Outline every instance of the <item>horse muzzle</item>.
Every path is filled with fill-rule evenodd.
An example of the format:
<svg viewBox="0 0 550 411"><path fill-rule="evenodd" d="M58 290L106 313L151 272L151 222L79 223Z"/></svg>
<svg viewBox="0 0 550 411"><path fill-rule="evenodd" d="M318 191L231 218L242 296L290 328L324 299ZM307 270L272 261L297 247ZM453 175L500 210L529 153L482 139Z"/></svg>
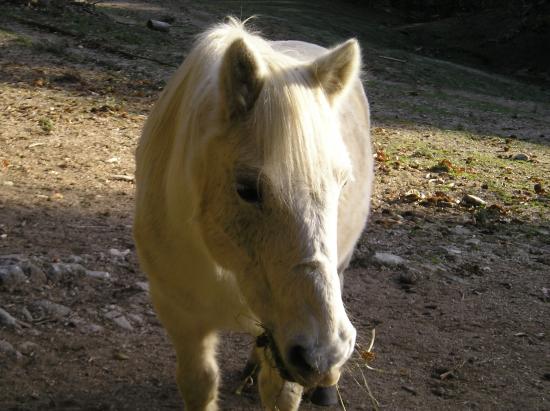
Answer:
<svg viewBox="0 0 550 411"><path fill-rule="evenodd" d="M303 343L292 344L286 351L285 363L290 372L301 385L308 386L330 386L337 383L340 375L340 369L352 355L354 347L356 334L355 330L352 326L346 336L331 344L325 345L318 345Z"/></svg>
<svg viewBox="0 0 550 411"><path fill-rule="evenodd" d="M346 336L335 344L327 346L308 345L305 340L296 342L282 352L269 332L267 332L258 337L256 343L258 347L263 347L271 351L270 357L282 378L291 382L296 382L305 387L322 386L332 386L338 382L341 368L353 353L356 333L352 326Z"/></svg>

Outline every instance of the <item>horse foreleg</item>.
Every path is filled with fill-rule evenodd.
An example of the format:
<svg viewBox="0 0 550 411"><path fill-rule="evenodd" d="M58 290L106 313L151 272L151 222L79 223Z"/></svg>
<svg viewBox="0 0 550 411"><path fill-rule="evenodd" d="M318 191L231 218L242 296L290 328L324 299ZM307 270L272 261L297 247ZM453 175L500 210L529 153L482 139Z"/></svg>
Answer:
<svg viewBox="0 0 550 411"><path fill-rule="evenodd" d="M195 315L181 310L160 294L155 293L153 288L152 297L157 313L169 336L176 351L177 361L176 380L185 404L185 411L217 411L217 403L219 372L215 356L215 351L217 343L217 334L211 330L200 326Z"/></svg>
<svg viewBox="0 0 550 411"><path fill-rule="evenodd" d="M259 355L261 362L258 380L260 395L264 408L270 411L294 411L298 409L302 397L303 387L297 383L289 382L281 378L278 370L273 366L271 361L265 356L270 354L263 349L258 349Z"/></svg>
<svg viewBox="0 0 550 411"><path fill-rule="evenodd" d="M215 411L218 409L217 404L217 397L219 377L219 372L217 363L215 357L215 349L217 341L217 335L213 333L203 336L193 336L193 331L189 329L189 333L181 338L172 338L176 350L177 360L177 373L176 377L178 386L184 401L186 411Z"/></svg>

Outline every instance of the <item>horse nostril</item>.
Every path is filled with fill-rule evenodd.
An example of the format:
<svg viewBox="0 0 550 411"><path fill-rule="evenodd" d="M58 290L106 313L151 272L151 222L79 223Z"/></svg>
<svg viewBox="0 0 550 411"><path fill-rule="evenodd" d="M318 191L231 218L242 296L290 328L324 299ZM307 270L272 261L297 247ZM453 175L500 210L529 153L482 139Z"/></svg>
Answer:
<svg viewBox="0 0 550 411"><path fill-rule="evenodd" d="M288 356L288 360L291 365L298 370L303 373L310 373L315 370L306 359L307 351L303 346L298 345L294 345L289 349Z"/></svg>

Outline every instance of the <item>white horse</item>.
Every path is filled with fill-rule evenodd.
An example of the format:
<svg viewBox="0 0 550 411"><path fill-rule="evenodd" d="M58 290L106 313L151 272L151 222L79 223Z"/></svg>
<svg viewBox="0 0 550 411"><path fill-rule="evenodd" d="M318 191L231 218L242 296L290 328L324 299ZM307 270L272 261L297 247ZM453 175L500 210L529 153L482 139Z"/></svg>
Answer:
<svg viewBox="0 0 550 411"><path fill-rule="evenodd" d="M166 87L148 119L137 150L135 236L140 261L149 278L152 302L177 351L177 381L187 410L216 410L219 372L215 356L218 329L244 330L261 338L256 352L261 362L259 388L263 407L272 410L297 410L304 387L329 386L336 384L342 367L354 350L356 332L348 318L341 297L341 274L348 263L367 219L373 174L373 163L369 138L369 108L360 80L360 48L354 38L330 50L299 41L267 41L245 30L243 24L233 19L204 33Z"/></svg>

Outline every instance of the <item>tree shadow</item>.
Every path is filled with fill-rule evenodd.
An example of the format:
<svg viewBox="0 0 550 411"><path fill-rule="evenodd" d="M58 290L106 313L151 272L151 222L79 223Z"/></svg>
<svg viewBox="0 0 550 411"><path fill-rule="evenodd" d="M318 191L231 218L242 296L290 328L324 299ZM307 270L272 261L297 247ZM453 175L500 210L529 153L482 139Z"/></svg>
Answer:
<svg viewBox="0 0 550 411"><path fill-rule="evenodd" d="M243 5L232 0L202 4L195 9L186 5L172 11L177 23L171 33L159 33L140 27L117 24L117 10L99 9L95 14L73 9L71 16L76 16L86 23L76 26L72 20L23 8L15 9L19 23L10 25L4 22L14 35L1 46L4 61L0 82L20 87L47 88L99 100L97 110L120 110L121 105L135 112L146 113L167 80L191 47L193 37L210 24L222 20L225 15L245 16L259 15L248 24L259 29L268 39L297 39L329 46L351 37L357 37L364 46L365 84L371 102L374 121L383 124L412 124L491 136L512 137L547 145L550 140L550 107L548 94L532 86L464 66L421 56L407 51L412 46L403 34L390 28L399 19L356 4L348 3L336 6L329 2L322 2L312 10L308 2L247 3ZM153 13L141 10L126 10L136 22ZM50 29L29 27L31 21L38 21Z"/></svg>

